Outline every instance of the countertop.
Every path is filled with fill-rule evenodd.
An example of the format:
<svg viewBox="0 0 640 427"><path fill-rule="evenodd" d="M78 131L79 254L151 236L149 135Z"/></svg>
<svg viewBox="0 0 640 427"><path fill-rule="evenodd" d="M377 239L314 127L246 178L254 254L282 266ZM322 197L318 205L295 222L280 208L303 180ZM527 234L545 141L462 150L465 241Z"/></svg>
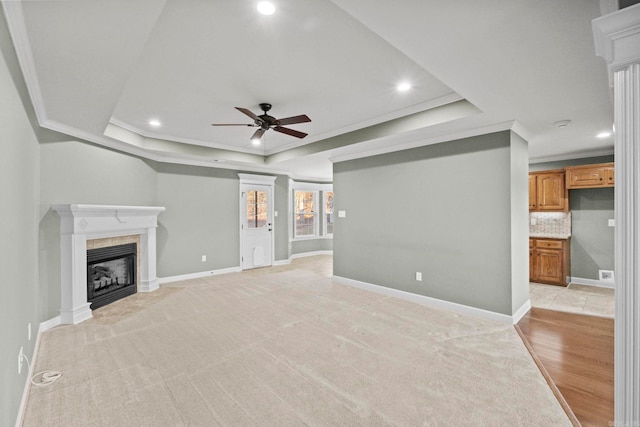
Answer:
<svg viewBox="0 0 640 427"><path fill-rule="evenodd" d="M540 238L557 239L561 239L565 240L570 238L572 236L569 234L552 234L534 233L530 233L530 238Z"/></svg>

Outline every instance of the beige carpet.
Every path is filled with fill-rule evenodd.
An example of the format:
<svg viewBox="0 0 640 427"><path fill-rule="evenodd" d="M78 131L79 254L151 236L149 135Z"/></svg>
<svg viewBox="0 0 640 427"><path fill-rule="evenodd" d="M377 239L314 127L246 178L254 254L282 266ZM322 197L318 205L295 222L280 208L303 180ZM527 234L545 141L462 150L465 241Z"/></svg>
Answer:
<svg viewBox="0 0 640 427"><path fill-rule="evenodd" d="M268 268L165 285L158 293L136 295L96 311L96 317L79 325L57 327L42 335L36 370L62 370L63 377L48 387L32 387L25 416L24 426L106 426L325 425L348 426L365 425L540 426L571 425L512 326L433 309L358 289L331 283L331 257L323 256L296 260L289 266Z"/></svg>

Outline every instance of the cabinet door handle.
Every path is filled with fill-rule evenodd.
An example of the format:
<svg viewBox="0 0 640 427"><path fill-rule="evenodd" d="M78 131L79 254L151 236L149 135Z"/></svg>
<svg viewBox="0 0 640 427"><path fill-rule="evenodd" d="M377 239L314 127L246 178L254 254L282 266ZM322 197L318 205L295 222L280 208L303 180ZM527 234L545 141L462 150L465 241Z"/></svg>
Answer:
<svg viewBox="0 0 640 427"><path fill-rule="evenodd" d="M603 179L604 178L600 177L599 180L602 181Z"/></svg>

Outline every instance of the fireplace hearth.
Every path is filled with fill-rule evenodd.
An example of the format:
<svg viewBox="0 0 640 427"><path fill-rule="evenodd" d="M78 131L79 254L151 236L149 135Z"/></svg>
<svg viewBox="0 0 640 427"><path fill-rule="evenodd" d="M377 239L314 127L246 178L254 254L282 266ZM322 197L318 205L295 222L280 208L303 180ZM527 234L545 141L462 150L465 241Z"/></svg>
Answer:
<svg viewBox="0 0 640 427"><path fill-rule="evenodd" d="M96 309L133 294L137 293L136 274L136 259L137 249L135 243L119 245L87 250L87 300L91 305L91 309Z"/></svg>

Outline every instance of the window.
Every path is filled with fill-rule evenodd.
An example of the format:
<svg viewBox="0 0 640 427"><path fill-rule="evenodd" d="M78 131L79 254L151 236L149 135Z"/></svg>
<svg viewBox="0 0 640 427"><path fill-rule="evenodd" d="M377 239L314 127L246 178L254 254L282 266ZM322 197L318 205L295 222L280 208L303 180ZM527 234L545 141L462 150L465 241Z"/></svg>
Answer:
<svg viewBox="0 0 640 427"><path fill-rule="evenodd" d="M333 184L320 183L298 182L291 180L289 182L290 195L289 206L289 221L291 233L291 241L295 240L314 239L332 239L334 219L333 210Z"/></svg>
<svg viewBox="0 0 640 427"><path fill-rule="evenodd" d="M247 192L247 229L253 229L265 227L267 222L267 191L257 191L253 190Z"/></svg>
<svg viewBox="0 0 640 427"><path fill-rule="evenodd" d="M295 202L294 206L295 212L295 232L294 237L309 237L317 235L316 207L315 209L317 191L295 191Z"/></svg>
<svg viewBox="0 0 640 427"><path fill-rule="evenodd" d="M330 236L333 235L334 216L333 209L333 203L334 195L333 191L326 191L322 194L324 194L324 235Z"/></svg>

